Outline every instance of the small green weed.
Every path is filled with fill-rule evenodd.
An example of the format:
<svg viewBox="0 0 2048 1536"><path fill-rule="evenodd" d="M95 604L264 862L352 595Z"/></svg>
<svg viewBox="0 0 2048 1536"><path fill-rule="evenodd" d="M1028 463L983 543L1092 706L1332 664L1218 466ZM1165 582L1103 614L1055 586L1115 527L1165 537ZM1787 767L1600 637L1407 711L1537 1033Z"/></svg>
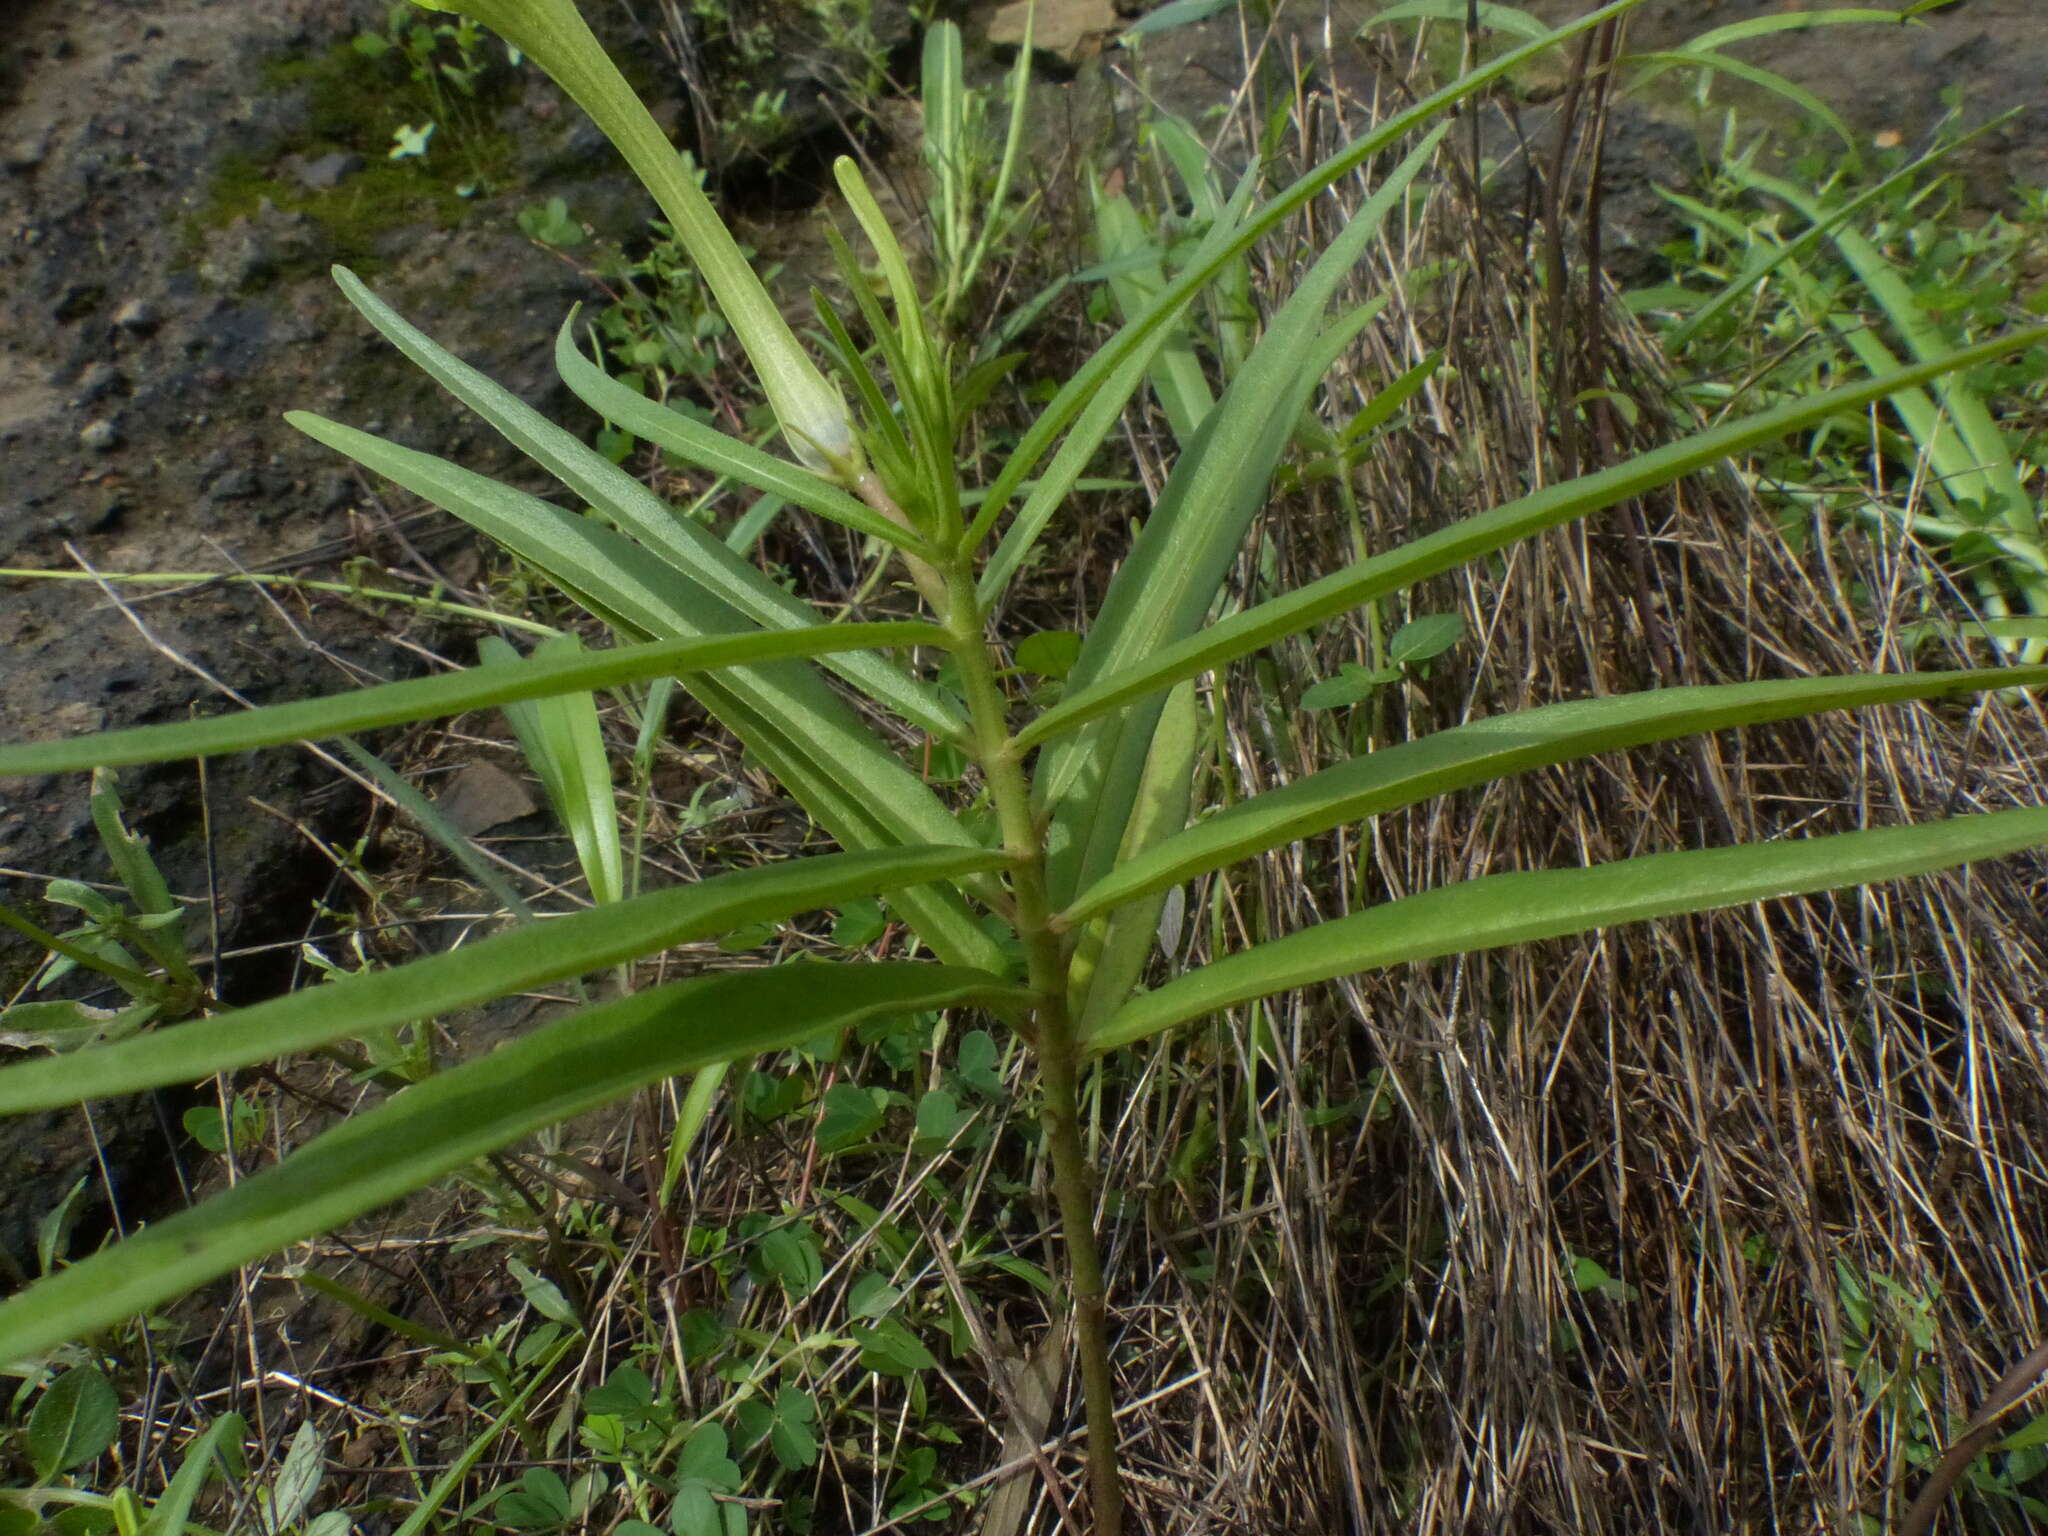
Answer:
<svg viewBox="0 0 2048 1536"><path fill-rule="evenodd" d="M479 98L494 64L486 49L487 35L479 24L467 17L429 18L407 0L395 0L388 10L383 28L358 32L349 45L357 56L380 66L401 65L414 98L424 112L423 122L403 122L394 127L386 158L395 160L425 156L437 131L446 128L451 136L466 139L482 135L488 118ZM521 62L517 48L505 46L505 64L515 67Z"/></svg>
<svg viewBox="0 0 2048 1536"><path fill-rule="evenodd" d="M1836 1299L1843 1327L1844 1363L1868 1408L1870 1429L1896 1445L1896 1453L1915 1473L1926 1473L1965 1429L1961 1420L1941 1413L1940 1348L1945 1327L1938 1291L1915 1288L1879 1271L1862 1269L1839 1256L1835 1261ZM2048 1416L2036 1416L1969 1464L1957 1487L1986 1529L2003 1530L2015 1514L2030 1522L2048 1519L2048 1502L2024 1489L2048 1470ZM1862 1518L1866 1536L1886 1536L1889 1526L1867 1515Z"/></svg>
<svg viewBox="0 0 2048 1536"><path fill-rule="evenodd" d="M2018 188L2015 211L1975 222L1964 215L1960 186L1941 162L1961 141L1952 117L1928 153L1912 159L1897 145L1883 150L1868 172L1813 151L1781 175L1760 170L1760 146L1725 155L1716 178L1697 196L1666 192L1691 229L1665 249L1672 280L1633 295L1637 310L1657 318L1697 402L1710 412L1805 397L1837 380L1896 364L1898 348L1921 359L1954 352L2015 319L2048 311L2048 192ZM1964 612L1933 590L1918 600L1919 636L1962 630L2033 657L2048 640L2048 532L2036 487L2048 458L2048 347L2035 346L2012 358L1962 373L1937 394L1903 394L1878 416L1836 418L1758 463L1756 477L1796 546L1843 522L1915 540L1938 553L1950 580L1971 598Z"/></svg>

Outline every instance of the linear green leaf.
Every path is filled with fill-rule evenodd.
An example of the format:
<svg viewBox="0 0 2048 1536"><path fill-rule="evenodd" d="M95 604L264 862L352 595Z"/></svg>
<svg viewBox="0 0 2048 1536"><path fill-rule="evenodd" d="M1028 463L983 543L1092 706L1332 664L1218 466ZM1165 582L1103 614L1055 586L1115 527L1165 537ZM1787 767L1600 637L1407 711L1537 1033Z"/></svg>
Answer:
<svg viewBox="0 0 2048 1536"><path fill-rule="evenodd" d="M1140 698L1306 629L1316 623L1554 527L1644 493L1728 457L1802 429L1838 411L1851 410L1959 368L1967 368L2048 340L2048 327L2038 327L1959 350L1944 359L1849 384L1710 429L1621 464L1553 485L1331 574L1299 590L1230 617L1143 660L1129 670L1072 693L1017 734L1020 748L1041 743Z"/></svg>
<svg viewBox="0 0 2048 1536"><path fill-rule="evenodd" d="M1092 1053L1111 1050L1232 1005L1337 977L1594 930L1608 926L1896 879L2004 855L2048 842L2048 809L2027 808L1901 827L1750 846L1660 854L1586 868L1493 875L1421 893L1262 944L1189 973L1128 1004L1085 1043Z"/></svg>
<svg viewBox="0 0 2048 1536"><path fill-rule="evenodd" d="M1666 68L1695 68L1728 74L1757 88L1777 94L1827 127L1843 140L1851 157L1856 155L1858 143L1847 122L1818 96L1780 74L1723 54L1687 47L1677 50L1629 56L1623 63L1655 65L1657 73Z"/></svg>
<svg viewBox="0 0 2048 1536"><path fill-rule="evenodd" d="M500 995L582 975L738 927L873 894L1000 867L1004 856L983 849L925 848L818 856L729 873L606 907L541 921L394 969L358 974L235 1011L61 1057L39 1058L0 1068L0 1114L13 1114L194 1080L375 1030L447 1013Z"/></svg>
<svg viewBox="0 0 2048 1536"><path fill-rule="evenodd" d="M875 1018L955 1006L1022 1006L1029 999L990 975L967 969L899 962L831 966L803 962L680 982L574 1014L458 1068L439 1074L327 1132L273 1167L27 1289L0 1307L0 1359L26 1359L94 1329L109 1326L229 1271L362 1215L535 1130L603 1105L644 1085L745 1055L784 1048L821 1033Z"/></svg>
<svg viewBox="0 0 2048 1536"><path fill-rule="evenodd" d="M1339 826L1457 790L1603 752L1826 711L1953 696L2008 687L2048 685L2048 665L1931 671L1897 676L1846 676L1665 689L1558 704L1505 714L1381 749L1251 798L1124 861L1084 893L1064 914L1073 923L1221 867Z"/></svg>
<svg viewBox="0 0 2048 1536"><path fill-rule="evenodd" d="M741 738L836 840L850 848L968 843L969 835L923 782L908 771L815 671L800 663L780 662L710 674L686 674L685 686L711 713ZM711 630L744 628L742 617L613 530L443 460L308 413L293 412L286 419L301 430L449 511L546 573L587 608L629 636L695 636ZM1000 970L1000 950L948 888L906 892L902 905L904 917L943 960Z"/></svg>
<svg viewBox="0 0 2048 1536"><path fill-rule="evenodd" d="M389 342L521 451L624 532L699 587L751 621L773 630L816 626L821 617L814 607L778 586L703 526L682 515L630 474L479 371L463 363L387 305L345 267L332 269L342 293ZM961 728L960 719L932 691L880 657L854 655L828 665L854 685L924 729L944 736ZM805 489L860 507L815 476L761 453L776 470L777 484L793 475Z"/></svg>
<svg viewBox="0 0 2048 1536"><path fill-rule="evenodd" d="M1894 633L1901 646L1917 645L1936 638L1971 639L2029 639L2048 640L2048 616L1988 617L1959 614L1953 617L1897 626Z"/></svg>
<svg viewBox="0 0 2048 1536"><path fill-rule="evenodd" d="M1613 0L1539 39L1494 59L1390 118L1303 175L1241 223L1226 221L1223 237L1206 242L1145 313L1129 322L1088 360L1034 421L994 482L969 533L969 545L980 541L1059 436L1103 393L1105 383L1114 375L1127 397L1143 370L1123 371L1157 344L1161 330L1230 262L1344 175L1505 75L1558 44L1637 7L1643 0ZM1082 458L1092 455L1094 443L1087 443Z"/></svg>
<svg viewBox="0 0 2048 1536"><path fill-rule="evenodd" d="M1684 46L1689 51L1717 50L1729 44L1784 31L1805 30L1820 26L1846 24L1885 24L1896 26L1903 20L1899 12L1862 7L1840 7L1817 12L1789 12L1752 18L1714 28L1688 39Z"/></svg>
<svg viewBox="0 0 2048 1536"><path fill-rule="evenodd" d="M1195 633L1208 617L1320 376L1323 357L1314 344L1330 302L1450 129L1445 124L1425 135L1330 242L1278 312L1215 408L1201 419L1136 541L1110 585L1066 685L1081 691L1099 679L1117 676L1159 649ZM1122 844L1161 702L1155 698L1052 749L1041 762L1033 787L1041 805L1052 812L1046 877L1054 900L1063 902L1111 867Z"/></svg>
<svg viewBox="0 0 2048 1536"><path fill-rule="evenodd" d="M1167 895L1162 885L1148 894L1123 901L1099 921L1087 924L1077 937L1070 966L1069 1011L1082 1034L1113 1013L1131 995L1159 941L1160 922ZM1152 743L1119 858L1135 861L1186 826L1196 764L1203 745L1202 717L1191 683L1178 686L1169 695Z"/></svg>
<svg viewBox="0 0 2048 1536"><path fill-rule="evenodd" d="M1375 26L1410 19L1439 20L1463 23L1471 13L1468 0L1402 0L1367 19L1360 33ZM1480 0L1476 12L1480 27L1536 39L1546 38L1550 32L1543 22L1525 11L1489 0Z"/></svg>
<svg viewBox="0 0 2048 1536"><path fill-rule="evenodd" d="M585 690L541 700L510 703L504 709L528 761L542 781L554 812L570 833L592 900L601 906L619 901L625 892L624 859L619 832L620 821L596 698ZM561 635L542 643L537 652L542 657L580 654L583 645L576 635ZM483 660L517 661L517 655L501 637L485 636L478 647Z"/></svg>
<svg viewBox="0 0 2048 1536"><path fill-rule="evenodd" d="M802 630L756 631L631 645L563 660L526 660L513 664L483 666L440 676L374 686L341 695L269 706L232 715L117 730L56 741L0 745L0 776L42 774L216 755L352 733L531 699L710 669L875 647L942 644L946 635L937 627L913 621L872 624L821 625Z"/></svg>
<svg viewBox="0 0 2048 1536"><path fill-rule="evenodd" d="M1096 249L1104 264L1117 264L1125 257L1144 256L1136 266L1122 268L1107 283L1122 315L1128 318L1141 312L1167 282L1158 247L1149 244L1146 230L1131 203L1122 193L1106 194L1099 181L1091 178ZM1192 442L1196 428L1212 407L1215 399L1195 352L1191 327L1184 324L1169 327L1148 371L1153 390L1178 444L1185 450Z"/></svg>
<svg viewBox="0 0 2048 1536"><path fill-rule="evenodd" d="M1961 381L1952 379L1941 391L1942 404L1962 441L1961 450L1944 453L1939 466L1948 495L2002 501L2001 517L2009 527L2039 543L2039 525L2013 457L2015 450L1983 401ZM1838 223L1827 234L1902 337L1918 362L1935 364L1950 356L1950 345L1932 314L1920 305L1908 281L1863 234ZM1828 210L1792 183L1744 167L1736 173L1742 182L1786 201L1815 227L1828 224ZM1916 434L1924 448L1941 451L1941 437Z"/></svg>
<svg viewBox="0 0 2048 1536"><path fill-rule="evenodd" d="M1918 181L1933 165L1976 139L1998 131L2025 111L2016 107L1930 149L1925 155L1898 168L1845 202L1829 209L1826 224L1816 224L1795 239L1778 247L1774 255L1757 267L1745 267L1708 303L1689 314L1667 334L1664 345L1669 354L1681 350L1690 339L1762 283L1777 266L1817 244L1830 227L1837 226L1899 186ZM1739 244L1746 236L1740 226L1731 237ZM1660 195L1675 199L1681 196L1659 187ZM1710 224L1718 217L1713 210L1704 210Z"/></svg>
<svg viewBox="0 0 2048 1536"><path fill-rule="evenodd" d="M701 678L691 689L708 710L748 745L797 801L843 846L862 850L922 845L967 846L971 836L898 761L878 752L869 757L820 724L807 730L802 717L773 711L753 697ZM1001 945L988 933L951 886L939 885L904 889L892 903L922 941L944 962L1002 972L1007 964ZM959 883L989 901L999 889L984 876L970 874Z"/></svg>
<svg viewBox="0 0 2048 1536"><path fill-rule="evenodd" d="M556 368L571 391L607 420L716 473L730 475L762 490L894 546L920 551L924 548L911 532L884 518L816 474L668 408L612 378L582 353L573 340L573 314L558 333L555 352Z"/></svg>

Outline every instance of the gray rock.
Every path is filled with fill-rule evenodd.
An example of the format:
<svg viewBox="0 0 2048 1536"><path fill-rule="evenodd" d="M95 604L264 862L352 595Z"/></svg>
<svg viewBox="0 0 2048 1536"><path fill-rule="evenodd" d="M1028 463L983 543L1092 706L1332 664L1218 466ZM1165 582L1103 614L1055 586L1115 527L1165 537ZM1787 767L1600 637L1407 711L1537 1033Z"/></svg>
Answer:
<svg viewBox="0 0 2048 1536"><path fill-rule="evenodd" d="M139 333L151 330L160 322L158 312L148 301L140 298L131 298L123 303L115 312L112 322L119 328Z"/></svg>
<svg viewBox="0 0 2048 1536"><path fill-rule="evenodd" d="M216 502L245 499L257 494L260 488L255 473L247 468L235 468L227 471L212 483L207 492L209 499Z"/></svg>
<svg viewBox="0 0 2048 1536"><path fill-rule="evenodd" d="M129 381L120 369L110 362L102 361L91 364L80 377L78 403L83 404L94 403L110 395L125 392Z"/></svg>
<svg viewBox="0 0 2048 1536"><path fill-rule="evenodd" d="M459 830L469 837L534 813L539 808L522 783L500 767L481 759L465 765L455 773L435 801L435 806Z"/></svg>
<svg viewBox="0 0 2048 1536"><path fill-rule="evenodd" d="M284 164L286 172L301 185L312 191L331 191L345 180L363 169L365 162L361 156L345 151L335 151L309 160L301 156L287 156Z"/></svg>
<svg viewBox="0 0 2048 1536"><path fill-rule="evenodd" d="M88 423L77 435L80 446L92 452L109 452L120 444L121 437L117 426L111 419L99 418Z"/></svg>

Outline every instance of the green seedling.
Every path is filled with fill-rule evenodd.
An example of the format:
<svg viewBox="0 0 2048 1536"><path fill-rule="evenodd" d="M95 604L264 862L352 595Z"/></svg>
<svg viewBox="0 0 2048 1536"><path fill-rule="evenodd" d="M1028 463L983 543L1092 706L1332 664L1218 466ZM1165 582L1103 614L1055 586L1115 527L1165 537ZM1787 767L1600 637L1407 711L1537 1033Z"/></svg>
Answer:
<svg viewBox="0 0 2048 1536"><path fill-rule="evenodd" d="M2026 224L2000 220L1976 232L1950 233L1954 220L1928 217L1923 205L1945 190L1933 171L1967 137L1948 134L1932 150L1853 195L1839 174L1816 189L1757 169L1755 149L1723 162L1723 195L1711 201L1665 193L1695 227L1695 242L1673 248L1682 281L1642 302L1678 313L1669 341L1689 360L1723 367L1742 335L1794 343L1762 368L1765 397L1797 395L1857 367L1879 372L1897 365L1899 348L1918 360L1938 360L1999 324L2014 308L2013 281L2031 246ZM1805 462L1768 475L1775 494L1798 509L1821 506L1937 549L1975 597L1976 622L1963 629L2028 662L2048 654L2048 533L2027 482L2041 456L2040 433L2026 430L2048 383L2048 351L2037 349L2004 366L1963 372L1892 398L1874 436L1896 479L1873 495L1830 492L1866 479L1871 425L1845 419L1823 424L1809 441ZM2021 405L2006 425L1993 413L1992 393ZM1757 210L1759 197L1767 208L1789 208L1800 225L1781 232L1777 215ZM1704 274L1722 290L1702 304L1690 279Z"/></svg>

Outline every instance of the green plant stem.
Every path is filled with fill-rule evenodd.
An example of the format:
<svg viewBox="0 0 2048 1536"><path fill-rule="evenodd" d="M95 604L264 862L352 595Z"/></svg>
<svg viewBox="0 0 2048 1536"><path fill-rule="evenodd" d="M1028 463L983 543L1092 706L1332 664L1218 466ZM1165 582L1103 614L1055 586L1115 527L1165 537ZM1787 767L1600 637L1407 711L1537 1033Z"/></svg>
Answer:
<svg viewBox="0 0 2048 1536"><path fill-rule="evenodd" d="M1069 958L1051 924L1053 913L1045 876L1046 844L1032 809L1029 783L1007 724L1007 711L985 635L984 618L970 565L958 556L944 564L944 619L970 712L969 749L984 772L1008 853L1017 861L1011 871L1015 926L1026 953L1029 985L1035 996L1031 1041L1038 1056L1043 1100L1042 1117L1053 1166L1055 1192L1066 1251L1075 1344L1082 1368L1095 1536L1121 1536L1123 1500L1114 1412L1115 1391L1106 1331L1106 1286L1094 1226L1094 1176L1080 1132L1081 1049L1068 1007Z"/></svg>
<svg viewBox="0 0 2048 1536"><path fill-rule="evenodd" d="M0 905L0 924L18 932L51 953L58 955L81 967L105 976L115 982L139 1001L145 998L160 1000L168 998L169 990L163 984L141 972L104 959L49 932L4 905Z"/></svg>

